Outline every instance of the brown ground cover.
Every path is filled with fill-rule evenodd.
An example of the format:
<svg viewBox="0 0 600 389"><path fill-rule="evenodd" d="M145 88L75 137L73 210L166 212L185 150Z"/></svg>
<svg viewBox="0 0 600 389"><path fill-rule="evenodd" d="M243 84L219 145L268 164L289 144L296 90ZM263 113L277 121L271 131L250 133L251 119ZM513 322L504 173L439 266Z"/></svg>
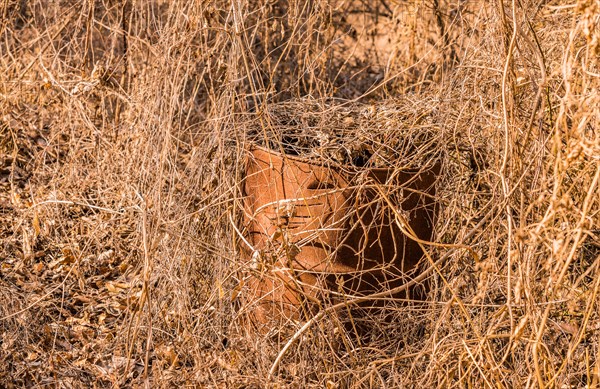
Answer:
<svg viewBox="0 0 600 389"><path fill-rule="evenodd" d="M600 93L600 3L594 0L560 1L480 1L239 0L231 1L123 0L5 0L0 2L0 387L347 387L598 387L600 383ZM444 161L436 188L439 216L421 268L431 288L424 302L386 300L388 321L374 314L364 316L372 329L368 337L351 336L344 325L350 318L346 310L325 308L299 322L279 323L267 334L253 330L247 279L257 271L241 259L242 183L245 153L251 140L273 148L283 146L308 158L346 164L361 158L360 166L416 167L433 157Z"/></svg>

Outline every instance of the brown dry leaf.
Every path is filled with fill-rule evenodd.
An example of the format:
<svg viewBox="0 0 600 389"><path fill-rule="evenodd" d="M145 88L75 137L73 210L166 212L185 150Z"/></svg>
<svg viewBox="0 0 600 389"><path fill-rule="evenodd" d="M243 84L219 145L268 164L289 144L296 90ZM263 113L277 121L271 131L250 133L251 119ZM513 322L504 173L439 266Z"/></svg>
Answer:
<svg viewBox="0 0 600 389"><path fill-rule="evenodd" d="M125 272L130 266L125 260L118 265L118 268L121 273L125 273Z"/></svg>
<svg viewBox="0 0 600 389"><path fill-rule="evenodd" d="M79 294L74 296L73 295L73 299L84 304L88 304L93 302L94 300L88 296Z"/></svg>
<svg viewBox="0 0 600 389"><path fill-rule="evenodd" d="M556 327L561 331L564 332L568 333L572 335L576 335L579 331L579 327L578 325L574 323L562 322L555 322Z"/></svg>
<svg viewBox="0 0 600 389"><path fill-rule="evenodd" d="M237 350L230 350L229 353L230 359L230 363L232 366L236 366L237 365L239 361L239 357L237 352L235 351Z"/></svg>
<svg viewBox="0 0 600 389"><path fill-rule="evenodd" d="M76 340L83 341L87 341L95 336L95 331L87 325L78 324L80 325L75 325L72 330L72 335Z"/></svg>
<svg viewBox="0 0 600 389"><path fill-rule="evenodd" d="M233 289L231 293L231 300L233 301L237 299L243 289L245 282L244 284L244 280L241 280Z"/></svg>
<svg viewBox="0 0 600 389"><path fill-rule="evenodd" d="M329 389L337 389L339 387L338 384L337 384L330 380L329 379L326 383L326 388Z"/></svg>
<svg viewBox="0 0 600 389"><path fill-rule="evenodd" d="M109 293L114 294L118 294L130 288L130 284L126 283L109 281L105 283L105 286Z"/></svg>
<svg viewBox="0 0 600 389"><path fill-rule="evenodd" d="M29 231L24 227L23 226L22 237L22 250L24 257L28 259L32 256L33 252L33 248L34 240Z"/></svg>
<svg viewBox="0 0 600 389"><path fill-rule="evenodd" d="M127 309L127 305L123 303L120 301L112 301L109 303L109 307L118 311L123 311ZM114 315L117 314L113 312L112 314Z"/></svg>
<svg viewBox="0 0 600 389"><path fill-rule="evenodd" d="M70 264L74 262L75 262L76 258L71 248L66 247L62 249L63 258L62 256L61 263L64 264Z"/></svg>
<svg viewBox="0 0 600 389"><path fill-rule="evenodd" d="M27 353L27 357L25 358L29 361L33 361L36 360L39 356L39 354L33 351L31 351Z"/></svg>
<svg viewBox="0 0 600 389"><path fill-rule="evenodd" d="M114 253L114 250L110 249L103 252L99 255L98 256L98 261L101 262L106 261L111 259Z"/></svg>
<svg viewBox="0 0 600 389"><path fill-rule="evenodd" d="M219 299L223 299L223 298L225 295L225 293L223 289L222 284L220 280L216 280L216 282L215 282L217 287Z"/></svg>
<svg viewBox="0 0 600 389"><path fill-rule="evenodd" d="M41 231L40 223L37 212L34 212L34 216L32 221L32 225L34 229L34 241L40 235Z"/></svg>
<svg viewBox="0 0 600 389"><path fill-rule="evenodd" d="M34 273L38 275L42 273L44 269L44 265L45 266L43 262L39 262L35 264L34 264L32 269Z"/></svg>
<svg viewBox="0 0 600 389"><path fill-rule="evenodd" d="M233 366L232 365L232 364L226 361L220 356L219 355L216 359L217 362L219 366L229 371L233 372L237 371L237 368Z"/></svg>
<svg viewBox="0 0 600 389"><path fill-rule="evenodd" d="M179 358L172 345L163 345L158 346L155 351L157 356L160 361L167 365L171 367L175 366L179 362Z"/></svg>
<svg viewBox="0 0 600 389"><path fill-rule="evenodd" d="M104 284L109 293L113 294L117 294L121 291L119 288L115 287L113 283L112 282L108 282Z"/></svg>
<svg viewBox="0 0 600 389"><path fill-rule="evenodd" d="M75 258L72 252L69 248L63 248L62 251L62 256L50 262L48 265L49 268L55 270L55 268L59 267L59 265L67 265L71 264L75 262ZM59 270L61 269L56 269Z"/></svg>

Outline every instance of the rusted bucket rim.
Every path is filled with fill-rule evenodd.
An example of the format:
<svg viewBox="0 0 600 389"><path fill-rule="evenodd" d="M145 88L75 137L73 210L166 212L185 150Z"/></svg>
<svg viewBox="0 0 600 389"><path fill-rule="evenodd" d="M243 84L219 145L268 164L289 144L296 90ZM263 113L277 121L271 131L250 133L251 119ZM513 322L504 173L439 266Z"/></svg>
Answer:
<svg viewBox="0 0 600 389"><path fill-rule="evenodd" d="M393 172L397 170L402 172L411 173L417 173L430 170L440 163L437 161L418 169L415 168L411 169L405 168L405 169L393 167L361 167L350 165L335 163L328 164L326 161L315 161L299 156L282 153L278 151L258 145L254 142L250 142L249 146L247 146L247 150L251 153L255 150L258 150L268 154L271 154L283 160L287 159L293 161L310 165L328 168L334 166L341 167L345 173L350 173L355 174L364 172L385 173Z"/></svg>

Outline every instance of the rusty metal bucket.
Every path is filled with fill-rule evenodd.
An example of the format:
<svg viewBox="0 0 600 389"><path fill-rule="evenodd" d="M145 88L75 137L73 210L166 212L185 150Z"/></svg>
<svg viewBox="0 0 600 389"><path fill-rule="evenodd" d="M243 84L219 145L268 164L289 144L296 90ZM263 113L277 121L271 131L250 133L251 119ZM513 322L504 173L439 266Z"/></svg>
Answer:
<svg viewBox="0 0 600 389"><path fill-rule="evenodd" d="M400 212L419 239L431 240L436 205L434 199L434 183L440 168L439 162L422 171L402 171L382 168L362 169L310 163L301 158L276 152L254 145L249 149L246 164L246 175L243 182L244 202L245 259L254 268L249 283L249 301L254 305L253 313L257 323L265 323L272 319L300 319L328 301L373 293L398 286L406 282L423 255L419 244L405 236L395 221L394 212ZM421 298L413 289L398 297ZM387 202L380 195L381 191L386 192ZM395 211L390 208L389 202L397 206Z"/></svg>

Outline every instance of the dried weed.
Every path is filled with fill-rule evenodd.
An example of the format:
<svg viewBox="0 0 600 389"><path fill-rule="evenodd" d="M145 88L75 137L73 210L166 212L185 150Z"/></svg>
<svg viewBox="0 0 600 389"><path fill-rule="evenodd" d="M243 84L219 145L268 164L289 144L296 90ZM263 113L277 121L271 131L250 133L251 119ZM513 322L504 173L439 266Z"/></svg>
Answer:
<svg viewBox="0 0 600 389"><path fill-rule="evenodd" d="M600 4L596 1L511 2L271 1L29 1L5 0L0 7L0 387L118 387L151 386L268 387L597 387L600 383L600 318L598 314L600 279ZM329 306L303 323L290 323L263 336L248 325L244 278L248 272L235 228L242 206L240 189L248 140L305 157L361 166L416 167L433 157L445 160L437 186L439 217L422 273L432 287L424 303L388 301L394 321L366 315L373 331L367 340L349 336L340 324L349 318L342 306Z"/></svg>

